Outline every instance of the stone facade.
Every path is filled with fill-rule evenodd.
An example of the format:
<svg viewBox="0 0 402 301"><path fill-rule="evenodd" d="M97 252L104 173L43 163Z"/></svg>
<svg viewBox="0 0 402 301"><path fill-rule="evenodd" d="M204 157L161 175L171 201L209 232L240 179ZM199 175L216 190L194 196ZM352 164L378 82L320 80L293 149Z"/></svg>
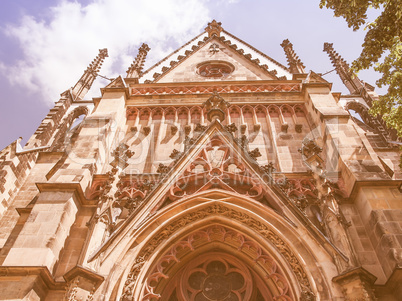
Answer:
<svg viewBox="0 0 402 301"><path fill-rule="evenodd" d="M74 87L63 94L23 149L16 140L0 153L0 300L128 300L194 301L207 300L402 300L402 176L395 133L367 112L376 97L373 87L351 76L346 63L329 43L324 48L351 94L343 95L331 92L331 84L312 71L308 72L287 39L282 44L290 67L283 65L224 30L219 22L212 21L200 35L146 71L142 69L149 49L144 43L124 77L120 76L101 90L101 97L86 101L85 97L108 54L103 48Z"/></svg>

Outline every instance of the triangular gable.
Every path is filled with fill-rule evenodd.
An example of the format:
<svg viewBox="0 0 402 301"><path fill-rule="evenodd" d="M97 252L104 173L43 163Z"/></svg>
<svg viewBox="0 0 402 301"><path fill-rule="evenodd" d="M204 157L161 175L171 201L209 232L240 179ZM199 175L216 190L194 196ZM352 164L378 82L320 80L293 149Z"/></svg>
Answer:
<svg viewBox="0 0 402 301"><path fill-rule="evenodd" d="M323 77L322 79L322 74L318 74L311 70L306 79L306 82L311 83L329 83Z"/></svg>
<svg viewBox="0 0 402 301"><path fill-rule="evenodd" d="M221 36L208 37L206 32L198 36L144 72L143 77L140 81L146 83L172 81L182 81L197 80L196 68L199 63L210 60L223 60L240 67L232 73L232 79L226 77L220 78L210 78L200 77L197 81L209 80L247 80L270 79L286 79L290 80L292 76L288 69L284 66L226 31L222 31ZM213 47L219 51L214 53L214 50L210 48L213 43L220 45ZM203 54L207 53L207 56L202 56L200 50L204 50ZM221 54L219 59L213 58L219 56L216 54ZM249 69L247 72L242 68Z"/></svg>
<svg viewBox="0 0 402 301"><path fill-rule="evenodd" d="M277 70L267 70L268 67L260 65L259 61L253 61L250 55L244 55L242 50L239 52L232 47L225 44L218 38L214 37L206 42L200 47L191 52L188 56L180 57L180 62L159 76L155 78L155 82L160 83L172 82L176 81L180 82L197 81L195 82L210 81L261 80L277 80Z"/></svg>
<svg viewBox="0 0 402 301"><path fill-rule="evenodd" d="M125 81L121 75L116 78L103 89L112 88L126 88L127 86Z"/></svg>
<svg viewBox="0 0 402 301"><path fill-rule="evenodd" d="M267 205L276 211L282 211L276 203L268 201L269 197L263 186L266 186L253 168L260 168L252 158L253 152L247 152L237 144L236 139L223 129L222 125L218 121L211 129L207 130L208 134L199 134L209 137L206 139L200 138L196 145L191 146L195 148L195 153L190 150L180 153L175 151L172 156L177 158L170 168L182 165L181 172L176 174L172 177L164 180L163 183L169 183L169 187L157 205L155 205L154 210L158 210L166 204L176 201L188 196L200 193L207 190L214 189L218 189L232 192L244 196L250 197ZM179 162L182 156L185 162ZM258 151L253 150L256 154Z"/></svg>

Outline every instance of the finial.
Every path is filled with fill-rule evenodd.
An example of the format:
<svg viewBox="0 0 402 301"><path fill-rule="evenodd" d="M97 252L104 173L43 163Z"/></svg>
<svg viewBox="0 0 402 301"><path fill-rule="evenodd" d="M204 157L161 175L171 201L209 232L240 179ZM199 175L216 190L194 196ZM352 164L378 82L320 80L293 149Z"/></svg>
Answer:
<svg viewBox="0 0 402 301"><path fill-rule="evenodd" d="M350 92L352 94L360 94L361 89L364 87L360 79L351 72L349 66L345 60L335 51L333 47L333 43L324 43L323 51L328 53L329 56L332 63L335 68L337 73L344 84Z"/></svg>
<svg viewBox="0 0 402 301"><path fill-rule="evenodd" d="M295 74L296 73L305 73L304 70L305 66L304 65L293 49L293 44L287 39L283 41L281 45L285 52L290 69L291 73Z"/></svg>
<svg viewBox="0 0 402 301"><path fill-rule="evenodd" d="M223 29L221 26L222 23L215 20L211 21L213 22L208 23L208 26L204 30L208 32L208 37L211 37L215 35L216 37L220 37L220 33L221 33Z"/></svg>
<svg viewBox="0 0 402 301"><path fill-rule="evenodd" d="M215 90L213 94L203 105L206 109L207 113L207 119L211 122L217 119L222 122L225 118L226 114L226 110L229 106L230 104L223 99Z"/></svg>
<svg viewBox="0 0 402 301"><path fill-rule="evenodd" d="M87 68L84 73L79 80L75 85L72 90L73 97L76 99L83 99L91 87L99 72L105 58L108 57L108 50L105 48L99 50L99 54L97 56L90 64Z"/></svg>
<svg viewBox="0 0 402 301"><path fill-rule="evenodd" d="M128 69L127 72L127 78L140 78L142 74L142 70L144 65L147 54L150 49L148 45L144 43L143 43L139 49L139 51L136 58Z"/></svg>

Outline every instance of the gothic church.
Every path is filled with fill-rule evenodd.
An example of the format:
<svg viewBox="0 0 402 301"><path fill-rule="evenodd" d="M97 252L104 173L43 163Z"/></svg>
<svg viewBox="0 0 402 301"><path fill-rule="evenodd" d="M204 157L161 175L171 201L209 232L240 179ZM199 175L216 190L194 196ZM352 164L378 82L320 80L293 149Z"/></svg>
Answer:
<svg viewBox="0 0 402 301"><path fill-rule="evenodd" d="M387 128L383 121L368 114L372 102L378 97L373 87L350 74L348 65L328 42L323 46L350 95L331 92L332 85L313 71L308 71L287 39L281 45L288 61L286 66L224 30L219 22L212 21L202 33L147 70L143 69L149 47L144 43L124 76L117 77L101 90L101 97L89 99L85 97L109 52L103 48L73 88L66 90L24 147L16 140L0 152L0 300L65 301L219 301L402 300L402 173L399 167L398 140L394 131Z"/></svg>

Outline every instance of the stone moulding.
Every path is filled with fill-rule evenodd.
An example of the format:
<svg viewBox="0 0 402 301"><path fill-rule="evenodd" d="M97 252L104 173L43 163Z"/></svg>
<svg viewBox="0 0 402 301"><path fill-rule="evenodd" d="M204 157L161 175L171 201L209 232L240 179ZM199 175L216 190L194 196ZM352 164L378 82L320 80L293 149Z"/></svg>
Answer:
<svg viewBox="0 0 402 301"><path fill-rule="evenodd" d="M234 83L219 85L212 85L198 84L177 86L163 85L156 85L145 87L143 85L136 87L131 87L131 96L158 95L190 94L210 94L215 91L219 93L247 93L254 92L252 93L281 92L301 92L301 83L281 83L276 81L271 83L251 84L244 84Z"/></svg>
<svg viewBox="0 0 402 301"><path fill-rule="evenodd" d="M81 186L80 183L36 183L37 188L40 192L51 191L73 191L76 196L78 201L81 206L88 206L93 207L97 204L96 200L88 200L85 195Z"/></svg>
<svg viewBox="0 0 402 301"><path fill-rule="evenodd" d="M0 278L13 277L20 277L30 275L37 275L41 279L44 286L45 286L45 290L51 289L52 290L66 290L66 282L62 281L55 281L53 277L47 267L43 266L17 266L19 267L13 266L0 266Z"/></svg>
<svg viewBox="0 0 402 301"><path fill-rule="evenodd" d="M306 291L314 295L314 289L308 278L307 273L298 258L284 240L265 224L243 212L239 212L220 204L215 204L187 214L179 219L177 219L156 234L142 247L137 256L134 264L131 268L125 282L120 300L121 301L131 300L136 284L139 275L145 262L149 260L157 247L179 230L190 224L210 216L219 216L228 218L256 231L262 237L269 241L282 256L291 269L300 286L300 291Z"/></svg>

